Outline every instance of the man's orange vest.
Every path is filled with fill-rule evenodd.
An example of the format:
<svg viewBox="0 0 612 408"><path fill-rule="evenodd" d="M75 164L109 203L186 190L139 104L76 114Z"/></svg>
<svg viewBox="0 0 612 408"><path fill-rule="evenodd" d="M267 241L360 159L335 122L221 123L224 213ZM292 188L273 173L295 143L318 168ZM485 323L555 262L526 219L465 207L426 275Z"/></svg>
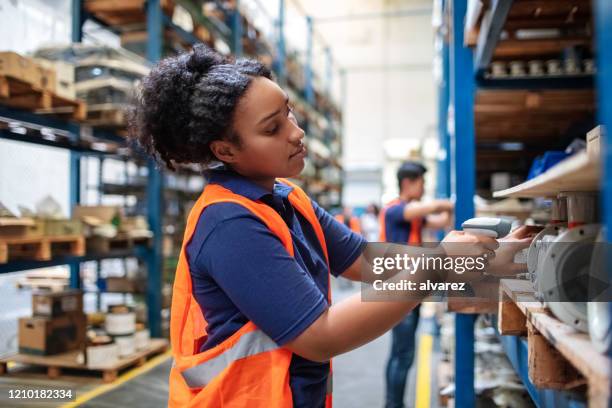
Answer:
<svg viewBox="0 0 612 408"><path fill-rule="evenodd" d="M422 231L422 219L420 218L410 219L411 227L409 238L407 244L412 245L420 245L422 242L421 229ZM386 212L389 208L402 202L399 198L396 198L383 207L380 212L379 217L379 224L380 228L379 239L380 242L387 242L386 229L386 224L385 220Z"/></svg>
<svg viewBox="0 0 612 408"><path fill-rule="evenodd" d="M279 346L250 321L222 343L204 352L198 352L206 337L206 322L203 313L192 292L192 282L186 254L186 247L194 232L201 213L207 206L221 202L232 202L243 206L263 221L266 226L279 238L290 255L294 257L294 248L289 228L277 212L266 204L248 199L216 184L208 184L189 215L173 288L170 329L171 344L174 361L169 380L169 407L251 407L255 408L292 407L293 403L289 380L289 368L293 354L289 349ZM292 205L312 226L323 249L329 270L329 263L325 238L309 198L300 188L285 180L280 181L293 187L288 199ZM326 401L326 407L331 407L331 392L332 376L330 363ZM331 289L328 281L328 301L331 306Z"/></svg>

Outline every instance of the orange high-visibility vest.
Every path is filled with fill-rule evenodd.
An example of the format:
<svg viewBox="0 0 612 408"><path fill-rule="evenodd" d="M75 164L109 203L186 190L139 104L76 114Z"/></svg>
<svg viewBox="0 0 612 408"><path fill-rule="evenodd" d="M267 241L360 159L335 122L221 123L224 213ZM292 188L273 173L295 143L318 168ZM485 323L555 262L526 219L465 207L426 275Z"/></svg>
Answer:
<svg viewBox="0 0 612 408"><path fill-rule="evenodd" d="M354 232L358 234L361 234L361 229L360 222L358 218L354 216L351 216L349 222L349 228ZM344 214L337 214L335 217L336 220L343 224L345 224L345 218Z"/></svg>
<svg viewBox="0 0 612 408"><path fill-rule="evenodd" d="M412 245L420 245L422 242L421 229L422 231L422 219L420 218L410 219L411 228L407 244ZM389 208L402 202L399 198L396 198L383 207L380 212L379 217L379 224L380 228L379 239L380 242L387 242L386 229L386 224L385 220L386 212Z"/></svg>
<svg viewBox="0 0 612 408"><path fill-rule="evenodd" d="M292 407L293 403L289 380L289 367L293 356L290 350L277 344L250 321L222 343L204 352L199 351L206 337L207 324L203 313L192 292L192 282L186 254L186 247L194 232L201 213L207 206L221 202L232 202L243 206L263 221L266 226L279 238L290 255L294 257L294 248L289 228L278 213L266 204L248 199L216 184L208 184L189 214L173 288L170 329L171 344L174 361L169 380L169 407L251 407L255 408ZM293 187L288 199L292 205L312 226L323 250L329 268L327 248L324 235L308 196L298 187L285 180L279 181ZM326 407L331 407L331 394L332 374L330 361L326 401ZM328 301L331 305L331 282L328 281Z"/></svg>

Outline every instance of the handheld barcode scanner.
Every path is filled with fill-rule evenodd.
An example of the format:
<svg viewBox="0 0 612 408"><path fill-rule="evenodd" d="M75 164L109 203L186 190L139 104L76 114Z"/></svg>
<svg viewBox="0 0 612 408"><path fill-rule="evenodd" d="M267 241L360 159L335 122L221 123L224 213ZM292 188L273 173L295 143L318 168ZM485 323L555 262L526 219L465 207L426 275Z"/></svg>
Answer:
<svg viewBox="0 0 612 408"><path fill-rule="evenodd" d="M469 219L462 223L462 227L463 231L476 235L482 235L489 236L496 239L506 236L511 231L511 223L505 219L492 217L477 217Z"/></svg>

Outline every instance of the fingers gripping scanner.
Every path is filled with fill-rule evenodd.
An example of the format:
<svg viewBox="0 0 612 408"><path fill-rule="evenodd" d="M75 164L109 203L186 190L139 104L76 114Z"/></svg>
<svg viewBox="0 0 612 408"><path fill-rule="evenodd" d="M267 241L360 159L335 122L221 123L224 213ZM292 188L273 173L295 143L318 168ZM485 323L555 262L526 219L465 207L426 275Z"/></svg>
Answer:
<svg viewBox="0 0 612 408"><path fill-rule="evenodd" d="M469 219L462 223L462 227L463 231L476 235L485 235L497 239L505 236L511 231L511 223L505 219L493 217L478 217Z"/></svg>

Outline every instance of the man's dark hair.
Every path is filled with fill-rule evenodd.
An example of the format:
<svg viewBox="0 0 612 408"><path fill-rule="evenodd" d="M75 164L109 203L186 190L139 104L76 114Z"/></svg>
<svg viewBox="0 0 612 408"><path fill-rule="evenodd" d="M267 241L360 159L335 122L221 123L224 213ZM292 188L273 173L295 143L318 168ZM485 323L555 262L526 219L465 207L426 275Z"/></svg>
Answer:
<svg viewBox="0 0 612 408"><path fill-rule="evenodd" d="M271 71L258 61L245 59L234 61L227 59L208 47L200 44L194 46L191 52L161 60L142 81L133 107L130 112L128 129L130 138L136 141L150 154L171 169L180 163L196 163L205 167L215 158L209 147L212 141L222 139L240 143L240 139L233 128L234 114L238 103L255 77L271 78Z"/></svg>
<svg viewBox="0 0 612 408"><path fill-rule="evenodd" d="M398 185L401 192L401 188L402 180L407 179L413 181L423 176L427 172L427 168L419 162L415 161L406 161L398 168L397 175Z"/></svg>

